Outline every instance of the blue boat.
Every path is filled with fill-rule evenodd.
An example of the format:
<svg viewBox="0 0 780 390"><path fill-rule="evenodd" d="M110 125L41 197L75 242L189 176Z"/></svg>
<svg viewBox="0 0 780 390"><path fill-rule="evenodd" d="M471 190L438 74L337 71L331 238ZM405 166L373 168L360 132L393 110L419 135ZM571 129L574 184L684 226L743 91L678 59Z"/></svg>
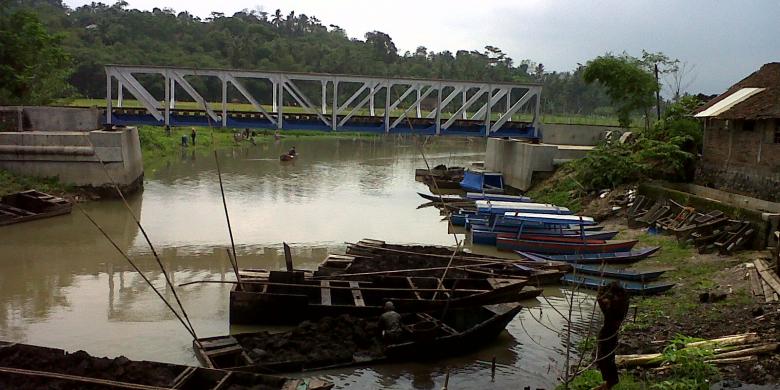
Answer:
<svg viewBox="0 0 780 390"><path fill-rule="evenodd" d="M558 261L576 264L629 264L637 262L650 256L659 250L659 246L654 247L643 248L627 251L607 253L579 254L544 254L519 251L517 253L528 260L544 262L551 261Z"/></svg>
<svg viewBox="0 0 780 390"><path fill-rule="evenodd" d="M637 295L648 295L659 294L672 288L676 284L672 283L646 283L597 277L593 276L587 276L571 274L567 274L561 279L563 283L575 285L591 289L596 289L614 282L616 282L630 294Z"/></svg>
<svg viewBox="0 0 780 390"><path fill-rule="evenodd" d="M466 170L464 173L464 177L460 184L461 188L467 191L486 193L504 193L504 185L503 178L501 173L470 170Z"/></svg>
<svg viewBox="0 0 780 390"><path fill-rule="evenodd" d="M613 268L608 266L594 265L585 265L577 264L573 266L576 273L593 275L601 277L643 282L649 282L657 279L667 270L657 270L647 271L623 269Z"/></svg>
<svg viewBox="0 0 780 390"><path fill-rule="evenodd" d="M569 215L573 214L568 208L556 206L551 204L509 202L495 201L479 200L475 202L478 213L485 214L494 214L503 215L509 212L520 213L547 214Z"/></svg>
<svg viewBox="0 0 780 390"><path fill-rule="evenodd" d="M532 202L531 197L500 194L478 193L473 192L469 192L465 195L467 199L476 200L504 201L507 202Z"/></svg>
<svg viewBox="0 0 780 390"><path fill-rule="evenodd" d="M522 233L515 231L509 233L517 233L521 237L524 235L533 235L557 237L570 237L575 238L582 237L585 239L593 239L610 240L618 233L617 231L595 232L586 232L582 233L569 230L564 231L551 229L544 229L526 228L522 230ZM488 227L485 229L478 228L473 225L471 227L471 235L473 243L489 245L496 245L496 239L499 234L506 233L499 230L492 230ZM485 225L475 225L480 227Z"/></svg>

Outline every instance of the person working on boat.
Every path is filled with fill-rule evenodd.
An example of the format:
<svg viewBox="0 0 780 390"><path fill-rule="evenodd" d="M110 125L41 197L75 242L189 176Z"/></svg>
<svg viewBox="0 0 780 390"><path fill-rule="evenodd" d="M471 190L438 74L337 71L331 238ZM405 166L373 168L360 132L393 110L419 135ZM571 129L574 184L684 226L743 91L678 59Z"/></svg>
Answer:
<svg viewBox="0 0 780 390"><path fill-rule="evenodd" d="M393 303L389 301L384 304L384 312L379 319L379 324L381 331L382 329L383 340L387 343L397 342L400 338L402 334L401 319L400 314L395 311Z"/></svg>
<svg viewBox="0 0 780 390"><path fill-rule="evenodd" d="M288 152L287 154L291 156L296 156L296 150L294 145Z"/></svg>

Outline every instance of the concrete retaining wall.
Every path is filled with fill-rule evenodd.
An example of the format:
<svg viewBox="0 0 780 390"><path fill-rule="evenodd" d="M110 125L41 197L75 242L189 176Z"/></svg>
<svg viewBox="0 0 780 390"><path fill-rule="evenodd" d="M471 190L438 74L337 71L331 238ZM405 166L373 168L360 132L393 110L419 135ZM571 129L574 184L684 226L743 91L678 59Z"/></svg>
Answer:
<svg viewBox="0 0 780 390"><path fill-rule="evenodd" d="M606 132L611 131L622 133L627 130L618 126L585 125L565 124L544 124L540 125L541 129L543 142L549 144L575 145L582 146L592 146L597 145L599 141L603 140Z"/></svg>
<svg viewBox="0 0 780 390"><path fill-rule="evenodd" d="M485 169L489 171L502 172L506 184L523 191L530 189L534 172L554 172L556 161L573 159L583 157L591 147L573 147L564 145L534 144L518 140L491 138L487 142L487 147L485 161Z"/></svg>
<svg viewBox="0 0 780 390"><path fill-rule="evenodd" d="M9 131L13 130L20 131L24 130L43 131L89 131L97 129L101 127L101 110L97 108L49 107L47 106L10 106L8 107L0 107L0 116L6 119L3 121L8 123L4 128Z"/></svg>
<svg viewBox="0 0 780 390"><path fill-rule="evenodd" d="M102 187L111 185L111 181L106 175L100 163L101 159L116 183L130 192L142 186L143 166L140 144L137 129L132 126L111 131L96 130L88 132L56 132L46 131L0 132L0 168L20 174L43 177L57 177L61 182L77 186Z"/></svg>

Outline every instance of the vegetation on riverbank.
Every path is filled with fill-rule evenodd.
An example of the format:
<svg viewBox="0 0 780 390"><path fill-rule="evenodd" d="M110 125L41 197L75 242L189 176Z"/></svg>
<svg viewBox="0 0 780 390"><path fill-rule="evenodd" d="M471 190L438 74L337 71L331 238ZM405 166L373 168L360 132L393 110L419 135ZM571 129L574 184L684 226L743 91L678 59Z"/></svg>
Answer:
<svg viewBox="0 0 780 390"><path fill-rule="evenodd" d="M607 228L620 229L619 239L639 239L638 247L660 246L661 250L655 255L637 264L635 268L658 269L669 269L664 275L664 281L677 284L670 291L662 295L643 297L632 297L630 309L621 333L618 354L627 354L661 352L664 365L672 365L672 369L657 371L639 369L623 373L620 384L613 389L697 389L708 389L713 382L722 376L731 378L731 374L722 375L714 365L704 362L709 355L707 350L685 350L680 346L695 339L681 335L688 335L705 338L713 338L731 334L756 331L761 335L762 329L771 331L772 323L761 325L750 324L750 311L755 305L750 294L748 282L744 279L740 264L756 256L756 252L741 252L734 256L722 256L715 254L700 254L691 246L678 243L674 237L649 233L643 230L627 229L620 223L606 222ZM596 369L590 369L577 376L569 385L570 389L592 389L602 383L601 375ZM699 294L715 290L729 292L723 301L702 304L699 299ZM588 355L594 352L594 343L581 343L588 348L578 347L578 352ZM752 383L761 383L764 379L761 372L752 379ZM751 378L749 373L738 379Z"/></svg>
<svg viewBox="0 0 780 390"><path fill-rule="evenodd" d="M57 178L44 178L15 174L0 168L0 196L27 190L32 189L36 189L40 191L59 196L68 196L73 192L74 188L66 185L59 182Z"/></svg>

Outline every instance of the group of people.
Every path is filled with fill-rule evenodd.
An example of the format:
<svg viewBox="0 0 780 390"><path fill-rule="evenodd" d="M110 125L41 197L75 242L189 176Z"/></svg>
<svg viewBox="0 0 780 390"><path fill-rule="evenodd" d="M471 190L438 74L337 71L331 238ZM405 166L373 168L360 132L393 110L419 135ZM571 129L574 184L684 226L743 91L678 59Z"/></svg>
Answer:
<svg viewBox="0 0 780 390"><path fill-rule="evenodd" d="M254 138L257 132L253 131L246 127L242 132L238 133L234 133L234 138L237 142L241 139L247 139L254 145L256 144ZM181 141L181 146L188 146L188 142L195 146L196 142L197 132L195 127L192 127L189 138L185 135L182 136ZM170 125L165 125L165 132L166 136L171 136L172 133ZM286 153L291 156L296 156L296 151L294 146ZM275 139L277 140L281 138L279 131L277 130L274 134Z"/></svg>

